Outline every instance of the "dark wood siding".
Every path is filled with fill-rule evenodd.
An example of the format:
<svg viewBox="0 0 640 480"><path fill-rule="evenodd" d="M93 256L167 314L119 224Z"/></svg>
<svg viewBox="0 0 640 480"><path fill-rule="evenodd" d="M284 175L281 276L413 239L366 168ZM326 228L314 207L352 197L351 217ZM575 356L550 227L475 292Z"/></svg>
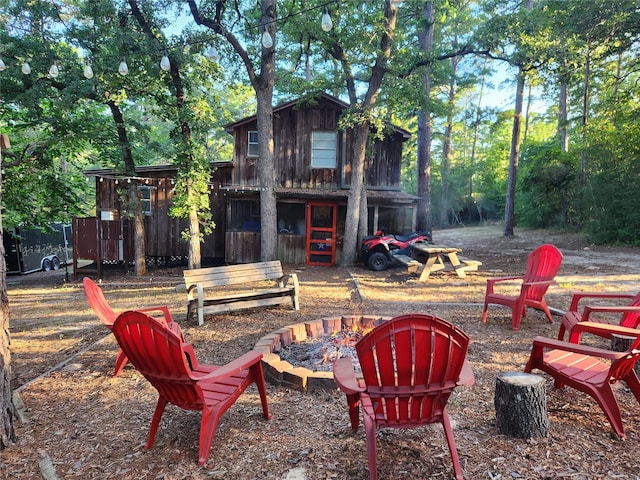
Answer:
<svg viewBox="0 0 640 480"><path fill-rule="evenodd" d="M188 221L169 216L176 172L173 167L166 170L140 171L137 175L142 178L139 185L151 187L151 214L144 217L145 233L145 247L147 257L170 258L186 256L188 252L188 247L181 237L181 232L188 228ZM217 227L211 235L206 236L200 252L204 262L206 258L224 258L224 227L226 223L226 198L220 191L220 185L228 184L231 176L231 168L219 168L212 172L210 202L212 214ZM123 218L126 214L126 206L122 199L126 198L126 182L120 181L116 182L112 175L96 176L96 213L99 219L102 211L115 212L114 218Z"/></svg>
<svg viewBox="0 0 640 480"><path fill-rule="evenodd" d="M352 153L351 144L353 137L353 132L349 130L343 132L337 130L340 116L344 107L323 97L317 104L297 107L294 103L283 109L274 109L273 125L274 133L274 158L276 177L276 186L282 188L337 189L349 188L352 168ZM388 135L382 140L370 141L365 166L367 187L400 190L400 179L402 155L402 147L405 137L400 130L390 129ZM233 127L234 143L234 159L236 166L233 173L232 184L239 186L258 186L258 157L247 157L249 131L257 131L257 122L253 116L245 122L240 122ZM312 135L314 131L337 131L337 164L335 169L311 168L312 144Z"/></svg>

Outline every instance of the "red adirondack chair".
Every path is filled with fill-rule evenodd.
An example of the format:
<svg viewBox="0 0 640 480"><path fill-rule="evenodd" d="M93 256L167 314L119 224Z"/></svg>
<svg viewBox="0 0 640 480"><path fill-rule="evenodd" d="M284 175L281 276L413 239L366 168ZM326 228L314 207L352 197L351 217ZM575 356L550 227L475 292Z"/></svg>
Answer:
<svg viewBox="0 0 640 480"><path fill-rule="evenodd" d="M84 291L88 302L92 310L104 325L111 330L118 314L111 308L104 295L101 288L92 280L88 277L84 277L83 282ZM178 324L174 322L167 306L154 306L138 309L138 311L145 312L159 312L161 316L154 317L158 321L165 323L172 330L182 338L182 333ZM117 355L115 367L114 376L119 376L127 362L127 356L120 350Z"/></svg>
<svg viewBox="0 0 640 480"><path fill-rule="evenodd" d="M614 293L586 292L580 292L573 295L569 309L562 318L558 336L558 340L564 340L565 332L568 333L570 343L579 343L582 333L590 333L609 339L614 333L625 335L636 336L640 321L640 293L635 295ZM595 299L608 301L606 305L586 305L580 313L579 308L579 302L585 299L591 300ZM626 305L615 305L611 303L620 299L626 299L630 302ZM597 314L606 314L606 316L599 315Z"/></svg>
<svg viewBox="0 0 640 480"><path fill-rule="evenodd" d="M191 344L185 344L181 337L161 323L141 312L132 311L120 314L113 325L113 332L121 348L135 367L158 391L159 396L156 408L151 422L148 440L144 448L148 450L152 447L159 423L168 402L186 410L202 411L200 434L198 463L203 466L207 461L214 435L219 419L252 382L256 384L260 395L264 419L270 419L267 402L265 385L261 363L262 353L252 351L223 366L199 364Z"/></svg>
<svg viewBox="0 0 640 480"><path fill-rule="evenodd" d="M346 394L351 425L354 431L359 427L359 405L362 405L370 474L370 480L377 480L377 455L376 432L377 427L412 428L431 423L440 422L444 428L456 478L463 478L452 429L446 408L447 402L456 385L473 385L474 377L466 358L469 338L463 331L444 320L431 315L419 314L410 314L396 317L378 326L355 344L364 379L358 379L351 359L347 357L339 359L334 363L333 371L335 380L341 390Z"/></svg>
<svg viewBox="0 0 640 480"><path fill-rule="evenodd" d="M554 278L560 268L563 257L562 253L554 245L544 244L529 253L525 274L521 276L501 277L487 280L486 294L485 295L482 322L486 322L488 305L495 304L507 306L512 309L512 326L513 330L519 330L522 317L526 317L526 308L530 307L542 310L548 318L549 322L553 323L550 311L544 297L550 285L555 283ZM496 283L519 280L521 282L519 294L515 296L495 292Z"/></svg>
<svg viewBox="0 0 640 480"><path fill-rule="evenodd" d="M530 358L524 370L529 373L533 369L539 369L551 375L555 380L555 388L562 388L565 384L589 395L597 401L618 436L624 439L626 437L618 403L612 389L612 385L622 379L634 394L638 402L640 402L640 383L633 367L640 356L640 335L626 352L616 352L543 337L534 337ZM605 363L602 359L610 361Z"/></svg>

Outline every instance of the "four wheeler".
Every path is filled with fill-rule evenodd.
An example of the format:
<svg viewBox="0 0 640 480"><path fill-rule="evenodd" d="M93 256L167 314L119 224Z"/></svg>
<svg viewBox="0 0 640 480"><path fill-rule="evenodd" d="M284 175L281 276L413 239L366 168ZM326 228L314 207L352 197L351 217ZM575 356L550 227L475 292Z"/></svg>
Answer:
<svg viewBox="0 0 640 480"><path fill-rule="evenodd" d="M371 270L378 271L385 270L393 260L393 255L408 255L410 251L411 245L417 242L430 242L430 236L428 232L413 232L409 234L402 235L386 234L380 229L375 235L365 237L362 241L360 254L363 261Z"/></svg>

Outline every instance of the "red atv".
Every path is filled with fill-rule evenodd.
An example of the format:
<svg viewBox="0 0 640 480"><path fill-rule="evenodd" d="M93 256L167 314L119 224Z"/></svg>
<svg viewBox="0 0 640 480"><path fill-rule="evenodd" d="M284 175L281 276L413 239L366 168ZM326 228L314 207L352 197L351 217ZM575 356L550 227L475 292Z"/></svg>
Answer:
<svg viewBox="0 0 640 480"><path fill-rule="evenodd" d="M378 230L375 235L365 237L362 241L360 253L362 260L371 270L378 271L385 270L393 260L393 255L407 255L410 253L411 245L417 242L430 242L430 234L427 232L415 232L403 235L385 234L382 230Z"/></svg>

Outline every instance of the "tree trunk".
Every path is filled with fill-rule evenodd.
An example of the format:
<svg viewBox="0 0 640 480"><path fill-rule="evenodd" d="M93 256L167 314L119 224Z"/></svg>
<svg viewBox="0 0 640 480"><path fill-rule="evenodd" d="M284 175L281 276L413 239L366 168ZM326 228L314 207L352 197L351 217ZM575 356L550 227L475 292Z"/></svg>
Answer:
<svg viewBox="0 0 640 480"><path fill-rule="evenodd" d="M448 96L447 117L443 141L441 176L442 189L441 196L440 224L443 228L449 225L449 215L451 210L450 191L450 178L451 156L454 115L454 109L456 94L456 75L457 71L458 57L452 57L451 62L452 70L450 74L449 92Z"/></svg>
<svg viewBox="0 0 640 480"><path fill-rule="evenodd" d="M11 361L10 338L9 322L10 318L6 279L6 265L2 231L2 217L0 211L0 450L4 449L16 440L14 425L14 420L16 417L16 411L12 400L11 379ZM0 203L2 199L2 168L0 168ZM2 154L0 150L0 167L1 167Z"/></svg>
<svg viewBox="0 0 640 480"><path fill-rule="evenodd" d="M417 189L418 198L417 229L424 232L428 232L430 238L432 238L433 223L431 205L431 111L429 103L431 88L431 68L427 65L424 76L424 94L425 104L422 110L418 112L417 164L417 178L418 182ZM434 30L434 14L433 1L425 1L423 9L424 27L419 34L419 45L421 50L428 53L432 50Z"/></svg>
<svg viewBox="0 0 640 480"><path fill-rule="evenodd" d="M385 4L385 10L386 28L380 40L380 48L375 63L372 68L368 88L360 107L364 120L359 120L353 128L353 154L350 189L347 204L347 209L342 254L342 265L349 266L354 264L357 256L358 229L361 224L360 215L367 215L366 211L361 211L362 192L366 187L364 180L364 167L366 150L370 129L369 115L374 111L377 99L387 67L388 61L391 51L391 43L396 24L397 9L391 8L389 0ZM352 107L355 107L356 92L354 79L346 58L340 56L343 51L338 47L335 52L342 62L347 74L347 85Z"/></svg>
<svg viewBox="0 0 640 480"><path fill-rule="evenodd" d="M469 192L468 192L470 201L473 201L474 187L474 180L475 164L477 145L482 111L481 106L484 91L486 76L486 66L488 62L488 58L485 58L482 70L481 84L478 97L478 102L476 107L473 133L472 148L470 158L471 175L469 182ZM481 211L478 207L480 215L480 220L482 220Z"/></svg>
<svg viewBox="0 0 640 480"><path fill-rule="evenodd" d="M128 192L128 209L133 212L132 220L134 227L134 250L135 254L134 263L135 267L134 272L136 276L144 276L146 273L146 260L145 237L144 223L143 218L140 199L136 181L132 181L129 185Z"/></svg>
<svg viewBox="0 0 640 480"><path fill-rule="evenodd" d="M497 377L494 398L497 425L500 433L520 438L546 437L548 433L548 416L546 406L546 384L544 378L538 375L518 372L502 373Z"/></svg>
<svg viewBox="0 0 640 480"><path fill-rule="evenodd" d="M580 176L583 181L585 180L586 162L585 151L587 131L586 130L588 121L589 103L590 80L591 72L591 53L590 46L587 44L587 51L585 57L585 67L582 108L582 123L581 127L583 148L581 150Z"/></svg>
<svg viewBox="0 0 640 480"><path fill-rule="evenodd" d="M145 247L144 226L137 188L138 184L135 178L135 164L130 143L128 137L123 115L118 105L112 101L108 101L107 104L110 108L117 131L119 143L122 150L122 156L124 164L124 173L131 177L128 186L129 211L133 212L132 221L134 226L133 230L134 238L134 260L135 268L134 275L139 276L146 275Z"/></svg>
<svg viewBox="0 0 640 480"><path fill-rule="evenodd" d="M238 55L245 66L249 78L256 93L257 105L257 125L259 149L259 155L258 178L260 186L261 244L260 256L263 261L276 259L277 249L277 214L275 188L274 143L273 136L273 108L272 104L275 79L276 6L276 0L261 0L261 16L260 23L271 36L275 45L268 48L262 46L259 74L243 45L233 34L223 27L220 20L224 14L225 2L216 2L212 17L207 17L202 15L195 0L187 0L189 7L196 24L208 27L227 41Z"/></svg>
<svg viewBox="0 0 640 480"><path fill-rule="evenodd" d="M351 180L351 184L348 197L345 230L342 253L342 265L349 266L354 264L357 256L357 248L358 228L361 211L362 192L364 187L364 160L369 132L369 125L367 121L354 127L353 144L353 157L354 161L352 167Z"/></svg>
<svg viewBox="0 0 640 480"><path fill-rule="evenodd" d="M266 48L262 46L261 70L255 86L257 101L257 126L259 146L259 158L258 175L260 183L261 245L261 261L275 260L277 252L277 214L275 188L275 173L273 127L273 92L275 80L275 52L274 47ZM262 0L261 5L262 11L261 22L269 32L275 44L276 38L276 0Z"/></svg>
<svg viewBox="0 0 640 480"><path fill-rule="evenodd" d="M525 111L524 118L525 122L524 131L522 138L525 143L528 136L530 117L532 103L533 97L532 90L532 86L531 81L528 85L527 100L527 105Z"/></svg>
<svg viewBox="0 0 640 480"><path fill-rule="evenodd" d="M561 147L561 151L566 153L569 149L568 147L569 143L568 138L568 87L567 83L563 81L560 87L558 128Z"/></svg>
<svg viewBox="0 0 640 480"><path fill-rule="evenodd" d="M525 78L524 72L521 67L518 74L515 108L509 164L506 199L503 236L514 236L515 211L515 198L520 147L520 143L522 119L523 98Z"/></svg>
<svg viewBox="0 0 640 480"><path fill-rule="evenodd" d="M523 66L521 65L518 72L516 94L516 98L510 155L506 197L503 236L514 236L515 212L515 200L517 180L517 174L519 158L521 136L522 120L523 101L525 81L525 72ZM533 9L533 0L526 0L525 7L528 11Z"/></svg>
<svg viewBox="0 0 640 480"><path fill-rule="evenodd" d="M200 229L197 208L192 204L189 209L189 238L188 261L188 269L196 269L201 267L201 250Z"/></svg>

